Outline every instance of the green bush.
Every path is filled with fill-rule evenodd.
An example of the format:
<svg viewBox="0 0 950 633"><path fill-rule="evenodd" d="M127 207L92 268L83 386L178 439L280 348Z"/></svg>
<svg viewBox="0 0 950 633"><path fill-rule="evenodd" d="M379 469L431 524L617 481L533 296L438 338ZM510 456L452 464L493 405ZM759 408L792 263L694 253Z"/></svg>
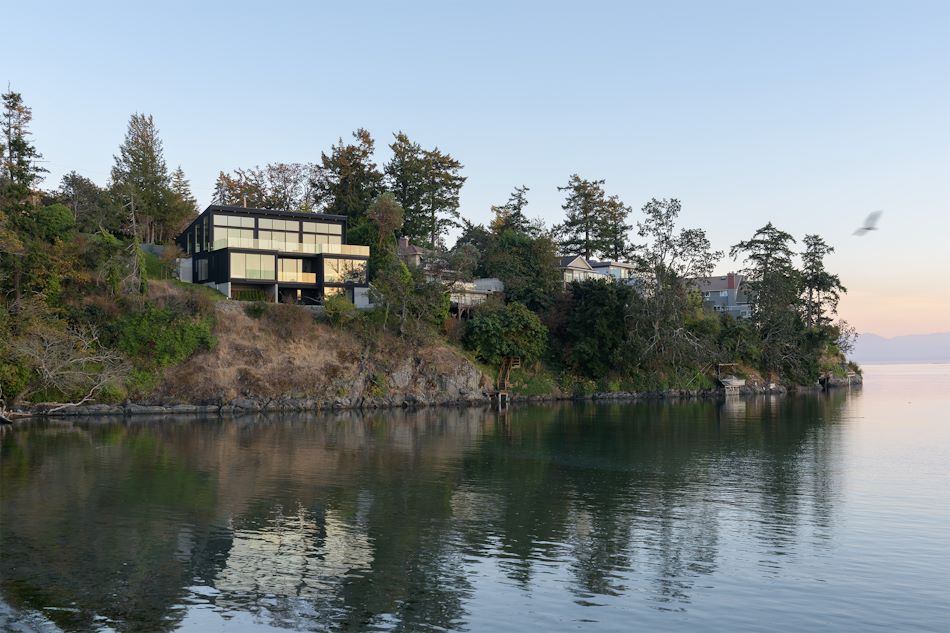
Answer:
<svg viewBox="0 0 950 633"><path fill-rule="evenodd" d="M145 369L162 368L182 362L196 352L213 348L215 341L212 331L214 320L210 317L193 318L168 308L160 308L147 304L140 310L123 316L114 324L116 348L126 353L134 360L137 367Z"/></svg>
<svg viewBox="0 0 950 633"><path fill-rule="evenodd" d="M359 317L359 312L355 305L342 295L334 295L325 299L324 304L325 314L328 321L331 325L338 327L343 327L349 325Z"/></svg>
<svg viewBox="0 0 950 633"><path fill-rule="evenodd" d="M564 373L560 375L558 382L561 391L579 397L588 396L598 391L596 382L594 380L570 373Z"/></svg>
<svg viewBox="0 0 950 633"><path fill-rule="evenodd" d="M548 330L536 315L521 303L512 303L505 305L486 303L479 307L473 319L469 322L463 339L467 348L475 352L479 359L491 364L498 364L506 357L519 357L524 364L539 359L547 347Z"/></svg>
<svg viewBox="0 0 950 633"><path fill-rule="evenodd" d="M524 368L514 369L511 373L511 382L512 392L519 395L532 396L550 395L557 391L558 385L554 377L542 367L538 367L533 369Z"/></svg>
<svg viewBox="0 0 950 633"><path fill-rule="evenodd" d="M262 301L256 301L245 304L244 308L245 315L255 319L260 319L265 313L267 309L267 304Z"/></svg>

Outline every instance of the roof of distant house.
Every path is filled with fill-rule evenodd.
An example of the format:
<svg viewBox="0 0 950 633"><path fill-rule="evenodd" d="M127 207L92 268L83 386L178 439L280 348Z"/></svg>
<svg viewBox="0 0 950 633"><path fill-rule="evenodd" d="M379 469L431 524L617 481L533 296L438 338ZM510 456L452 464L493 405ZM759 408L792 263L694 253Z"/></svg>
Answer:
<svg viewBox="0 0 950 633"><path fill-rule="evenodd" d="M427 254L428 250L410 243L409 244L408 238L402 237L398 239L397 251L399 256L418 255L422 255Z"/></svg>
<svg viewBox="0 0 950 633"><path fill-rule="evenodd" d="M719 276L701 278L695 278L688 280L693 284L702 292L709 291L719 291L729 289L729 275ZM741 285L746 276L739 274L734 274L735 283L733 287L737 288Z"/></svg>
<svg viewBox="0 0 950 633"><path fill-rule="evenodd" d="M577 259L588 267L591 266L587 262L582 256L578 255L569 255L565 256L560 256L558 259L558 268L567 268L571 266Z"/></svg>
<svg viewBox="0 0 950 633"><path fill-rule="evenodd" d="M591 259L587 259L588 263L592 268L610 267L612 266L624 268L635 268L634 264L627 262L620 262L611 260L601 261Z"/></svg>

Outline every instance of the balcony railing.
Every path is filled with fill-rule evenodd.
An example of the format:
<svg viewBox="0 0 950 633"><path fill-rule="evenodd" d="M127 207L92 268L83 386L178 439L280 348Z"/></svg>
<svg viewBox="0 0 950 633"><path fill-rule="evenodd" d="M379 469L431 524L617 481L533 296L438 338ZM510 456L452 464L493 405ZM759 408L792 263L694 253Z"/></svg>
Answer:
<svg viewBox="0 0 950 633"><path fill-rule="evenodd" d="M317 284L317 274L310 272L300 272L280 271L278 274L278 281L313 284Z"/></svg>
<svg viewBox="0 0 950 633"><path fill-rule="evenodd" d="M308 244L293 242L251 239L230 237L216 240L212 243L212 250L219 250L227 248L238 248L258 250L276 251L286 253L321 254L328 254L362 256L369 257L369 247L360 245L332 244Z"/></svg>

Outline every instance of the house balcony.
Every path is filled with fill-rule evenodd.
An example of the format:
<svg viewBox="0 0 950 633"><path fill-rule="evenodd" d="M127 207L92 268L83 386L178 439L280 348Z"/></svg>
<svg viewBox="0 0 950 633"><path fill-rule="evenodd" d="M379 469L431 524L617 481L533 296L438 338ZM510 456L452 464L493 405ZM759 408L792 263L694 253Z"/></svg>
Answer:
<svg viewBox="0 0 950 633"><path fill-rule="evenodd" d="M308 244L293 242L251 239L230 237L216 240L211 244L211 250L219 250L231 248L236 248L253 250L276 251L281 253L322 254L359 256L368 257L370 253L369 247L360 245L334 244Z"/></svg>
<svg viewBox="0 0 950 633"><path fill-rule="evenodd" d="M302 272L278 271L278 281L281 282L300 283L307 284L317 284L317 274L312 272Z"/></svg>

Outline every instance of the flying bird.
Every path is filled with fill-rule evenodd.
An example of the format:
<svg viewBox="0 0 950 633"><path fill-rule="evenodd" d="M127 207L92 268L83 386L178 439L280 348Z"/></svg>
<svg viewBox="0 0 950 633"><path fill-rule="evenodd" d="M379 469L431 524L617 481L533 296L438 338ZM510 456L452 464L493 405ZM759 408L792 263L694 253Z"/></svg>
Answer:
<svg viewBox="0 0 950 633"><path fill-rule="evenodd" d="M865 220L862 226L855 231L853 235L862 236L870 231L877 230L877 226L876 225L882 213L879 209L870 213Z"/></svg>

